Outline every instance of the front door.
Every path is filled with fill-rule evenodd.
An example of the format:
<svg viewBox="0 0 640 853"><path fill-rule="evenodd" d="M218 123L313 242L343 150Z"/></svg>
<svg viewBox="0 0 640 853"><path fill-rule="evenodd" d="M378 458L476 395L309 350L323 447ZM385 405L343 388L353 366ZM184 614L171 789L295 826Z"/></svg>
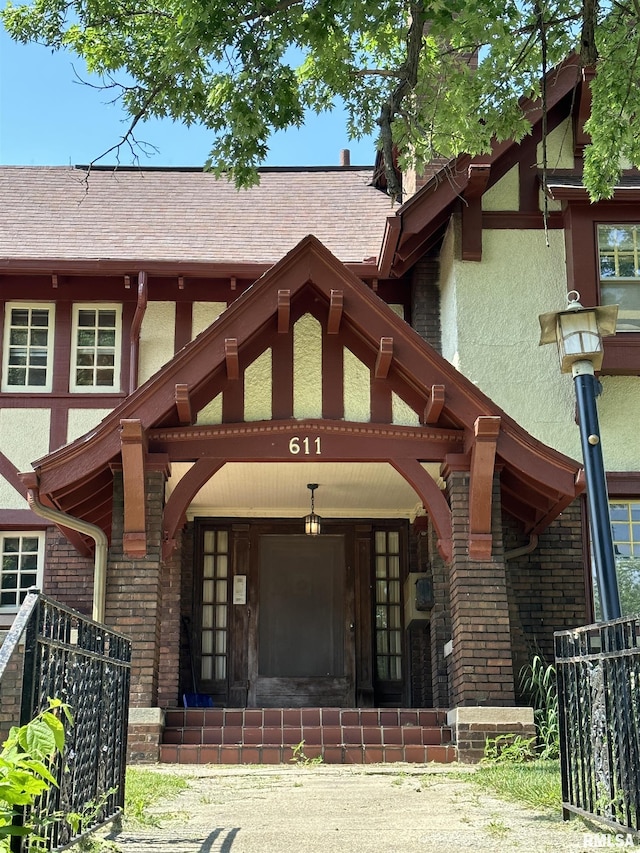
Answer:
<svg viewBox="0 0 640 853"><path fill-rule="evenodd" d="M257 619L253 652L250 656L250 681L249 704L259 707L349 706L354 704L354 694L353 581L349 579L345 559L345 536L265 535L259 537L259 565Z"/></svg>

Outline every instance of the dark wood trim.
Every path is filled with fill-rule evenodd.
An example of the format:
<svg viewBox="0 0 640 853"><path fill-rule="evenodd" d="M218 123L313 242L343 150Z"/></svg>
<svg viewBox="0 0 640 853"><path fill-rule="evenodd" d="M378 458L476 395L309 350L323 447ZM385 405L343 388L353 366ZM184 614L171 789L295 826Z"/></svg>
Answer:
<svg viewBox="0 0 640 853"><path fill-rule="evenodd" d="M175 387L175 395L176 407L178 415L178 420L181 426L191 425L194 420L194 416L191 404L190 393L188 384L184 383L177 383Z"/></svg>
<svg viewBox="0 0 640 853"><path fill-rule="evenodd" d="M186 522L186 510L197 493L225 464L223 460L207 458L202 458L197 460L177 484L168 499L163 511L163 559L167 560L176 546L176 535L178 531Z"/></svg>
<svg viewBox="0 0 640 853"><path fill-rule="evenodd" d="M22 530L40 530L54 526L52 523L38 516L29 509L0 509L0 528L5 530L9 529Z"/></svg>
<svg viewBox="0 0 640 853"><path fill-rule="evenodd" d="M52 451L66 444L68 435L68 426L69 406L60 404L51 406L50 413L50 427L49 450Z"/></svg>
<svg viewBox="0 0 640 853"><path fill-rule="evenodd" d="M344 356L342 340L335 335L329 336L329 332L323 330L322 343L322 407L323 417L333 420L340 420L344 418Z"/></svg>
<svg viewBox="0 0 640 853"><path fill-rule="evenodd" d="M344 298L343 290L331 290L330 297L329 312L326 327L327 335L334 335L338 334L342 317Z"/></svg>
<svg viewBox="0 0 640 853"><path fill-rule="evenodd" d="M175 307L174 353L176 353L192 340L193 334L193 301L177 300Z"/></svg>
<svg viewBox="0 0 640 853"><path fill-rule="evenodd" d="M610 497L626 497L632 499L640 499L640 471L630 471L628 472L607 472L606 476L608 493Z"/></svg>
<svg viewBox="0 0 640 853"><path fill-rule="evenodd" d="M425 407L422 419L422 423L426 425L433 425L437 424L445 402L446 394L444 385L433 385L431 388L431 393L428 401Z"/></svg>
<svg viewBox="0 0 640 853"><path fill-rule="evenodd" d="M606 201L594 204L578 203L569 203L564 211L568 290L576 289L580 294L583 306L600 305L599 282L599 266L597 236L597 223L610 223L639 222L640 218L637 206ZM604 339L604 357L601 375L640 375L640 332L621 332L616 335Z"/></svg>
<svg viewBox="0 0 640 853"><path fill-rule="evenodd" d="M543 211L520 211L485 211L482 215L482 228L486 230L539 230L545 227ZM551 211L547 220L547 228L551 230L558 230L564 227L562 212Z"/></svg>
<svg viewBox="0 0 640 853"><path fill-rule="evenodd" d="M24 498L26 498L26 487L20 478L18 469L14 464L5 454L0 451L0 475Z"/></svg>
<svg viewBox="0 0 640 853"><path fill-rule="evenodd" d="M70 393L70 360L72 344L72 302L57 302L55 309L55 320L52 389L51 395ZM51 294L50 298L55 298L55 294Z"/></svg>
<svg viewBox="0 0 640 853"><path fill-rule="evenodd" d="M372 525L356 524L355 529L355 611L356 701L358 707L369 707L374 705L374 655L372 581Z"/></svg>
<svg viewBox="0 0 640 853"><path fill-rule="evenodd" d="M232 586L234 576L243 575L247 578L247 590L248 596L246 605L228 604L231 609L228 621L230 628L228 635L228 664L229 704L233 707L245 707L248 703L249 653L248 641L252 611L249 605L251 570L251 529L249 524L235 524L231 527L230 568L229 582Z"/></svg>
<svg viewBox="0 0 640 853"><path fill-rule="evenodd" d="M277 328L278 334L288 334L290 330L291 295L290 290L278 290L277 297Z"/></svg>

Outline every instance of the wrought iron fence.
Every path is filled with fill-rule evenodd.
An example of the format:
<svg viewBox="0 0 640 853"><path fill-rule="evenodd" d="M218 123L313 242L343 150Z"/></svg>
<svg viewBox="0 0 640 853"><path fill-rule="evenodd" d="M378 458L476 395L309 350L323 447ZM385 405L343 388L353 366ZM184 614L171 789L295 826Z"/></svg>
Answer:
<svg viewBox="0 0 640 853"><path fill-rule="evenodd" d="M73 726L67 726L64 753L57 759L53 772L58 784L37 802L32 811L55 818L44 828L45 847L37 849L60 850L83 833L112 819L121 812L124 802L131 649L129 639L36 592L30 590L0 650L0 672L3 712L8 707L3 700L6 692L9 707L19 691L21 696L19 715L13 722L22 726L48 705L48 698L59 699L70 706L74 720ZM28 839L14 838L13 851L29 850ZM78 825L73 825L63 816L73 814L83 817Z"/></svg>
<svg viewBox="0 0 640 853"><path fill-rule="evenodd" d="M640 833L640 617L612 621L554 634L558 685L563 809L565 817L573 812L604 824L617 831Z"/></svg>

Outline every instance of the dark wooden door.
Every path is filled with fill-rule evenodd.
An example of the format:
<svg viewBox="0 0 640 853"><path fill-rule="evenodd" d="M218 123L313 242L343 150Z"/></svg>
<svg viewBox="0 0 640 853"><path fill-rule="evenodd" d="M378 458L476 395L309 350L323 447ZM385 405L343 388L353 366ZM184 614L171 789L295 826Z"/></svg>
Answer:
<svg viewBox="0 0 640 853"><path fill-rule="evenodd" d="M344 536L262 535L260 540L256 647L250 674L250 704L260 707L348 706L354 704L353 581L347 578Z"/></svg>

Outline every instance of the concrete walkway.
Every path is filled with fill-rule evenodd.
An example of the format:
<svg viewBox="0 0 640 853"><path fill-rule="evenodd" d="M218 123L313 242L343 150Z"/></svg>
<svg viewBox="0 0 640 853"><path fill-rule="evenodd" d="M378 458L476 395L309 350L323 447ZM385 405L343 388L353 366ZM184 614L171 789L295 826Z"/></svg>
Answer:
<svg viewBox="0 0 640 853"><path fill-rule="evenodd" d="M189 789L154 810L162 818L158 828L136 828L125 821L123 829L107 836L121 853L146 850L155 853L437 853L517 851L523 853L578 853L593 845L585 827L578 819L564 824L559 815L538 812L524 806L499 800L469 779L470 767L398 764L365 766L191 767L159 765L156 772L177 772L189 777Z"/></svg>

